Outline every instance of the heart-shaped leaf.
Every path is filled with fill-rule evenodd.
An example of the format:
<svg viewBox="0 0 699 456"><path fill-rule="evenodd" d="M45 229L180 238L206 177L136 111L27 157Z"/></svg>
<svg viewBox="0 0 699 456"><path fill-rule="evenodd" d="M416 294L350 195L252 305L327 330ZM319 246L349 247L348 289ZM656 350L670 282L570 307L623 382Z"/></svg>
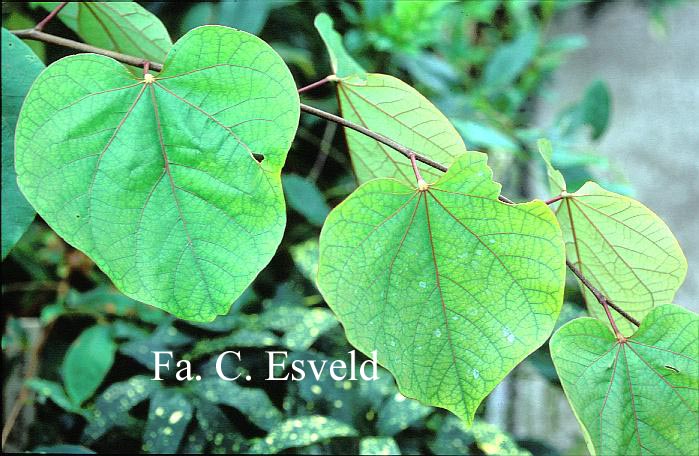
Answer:
<svg viewBox="0 0 699 456"><path fill-rule="evenodd" d="M576 416L582 427L589 451L593 454L613 455L672 454L694 454L699 440L699 316L675 305L664 305L651 310L634 335L620 343L606 325L598 320L587 318L573 320L556 332L550 341L551 355L565 392Z"/></svg>
<svg viewBox="0 0 699 456"><path fill-rule="evenodd" d="M135 2L125 1L118 2L70 2L58 13L58 18L82 38L88 44L158 62L162 61L172 46L172 42L164 25L155 15ZM32 6L40 6L51 12L61 2L33 2Z"/></svg>
<svg viewBox="0 0 699 456"><path fill-rule="evenodd" d="M193 29L173 46L159 75L142 80L135 79L124 66L109 58L96 55L76 55L59 60L42 73L28 94L17 125L16 164L20 188L32 205L60 236L90 256L124 294L189 320L208 321L224 313L272 257L283 235L285 210L280 173L299 120L299 102L293 78L281 58L268 45L254 35L220 26ZM265 156L259 164L253 154Z"/></svg>
<svg viewBox="0 0 699 456"><path fill-rule="evenodd" d="M337 90L342 116L348 120L381 134L447 167L459 156L467 151L460 134L449 121L434 105L411 86L394 77L382 74L366 73L347 53L342 44L340 35L332 28L332 22L327 15L321 14L316 19L315 24L325 43L331 58L333 70L336 74ZM407 184L414 183L411 165L400 153L354 130L345 129L348 146L358 181L363 183L375 178L395 178ZM436 178L442 173L419 162L419 168L424 176Z"/></svg>
<svg viewBox="0 0 699 456"><path fill-rule="evenodd" d="M561 307L565 272L564 251L560 229L551 211L540 201L509 206L497 201L501 186L493 181L484 154L470 152L454 163L447 173L423 192L393 179L377 179L363 185L331 212L321 233L318 283L325 299L341 320L351 343L367 355L377 349L379 362L393 373L403 394L429 404L449 409L470 424L481 400L523 359L543 343L552 330Z"/></svg>
<svg viewBox="0 0 699 456"><path fill-rule="evenodd" d="M568 258L581 270L592 284L631 315L640 320L655 306L671 303L687 272L687 262L677 241L668 227L658 216L638 201L604 189L595 183L589 181L575 193L569 194L560 202L556 212L566 242ZM603 309L587 288L581 286L591 314L606 322L607 318ZM620 329L626 335L630 335L635 328L612 309Z"/></svg>
<svg viewBox="0 0 699 456"><path fill-rule="evenodd" d="M467 152L461 136L444 115L428 100L409 85L398 79L388 75L369 73L365 79L354 76L345 78L337 82L338 97L343 117L350 121L375 131L447 167L460 155ZM375 178L391 177L406 183L413 183L414 179L411 164L401 154L389 147L353 130L345 129L347 141L358 182L363 183ZM441 172L419 162L420 171L426 177L438 178Z"/></svg>
<svg viewBox="0 0 699 456"><path fill-rule="evenodd" d="M14 144L15 128L22 103L33 81L43 69L44 65L40 60L25 43L3 28L2 33L2 179L1 256L3 260L11 249L20 238L34 219L35 212L18 189L14 163Z"/></svg>

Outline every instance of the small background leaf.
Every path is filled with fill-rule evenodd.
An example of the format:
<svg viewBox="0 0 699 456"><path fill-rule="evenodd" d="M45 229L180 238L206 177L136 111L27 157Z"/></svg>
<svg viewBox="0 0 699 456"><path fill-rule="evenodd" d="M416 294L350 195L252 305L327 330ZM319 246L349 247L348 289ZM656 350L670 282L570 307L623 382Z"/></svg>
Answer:
<svg viewBox="0 0 699 456"><path fill-rule="evenodd" d="M342 78L349 76L356 76L363 78L365 74L364 70L346 51L343 44L341 35L334 30L333 25L333 21L329 15L322 13L315 17L314 24L325 44L330 56L332 69L337 77Z"/></svg>
<svg viewBox="0 0 699 456"><path fill-rule="evenodd" d="M289 206L302 215L312 224L321 227L330 210L323 194L318 188L314 182L300 176L293 174L285 174L282 179L284 190Z"/></svg>
<svg viewBox="0 0 699 456"><path fill-rule="evenodd" d="M78 406L93 395L112 366L117 346L111 338L110 328L103 325L96 325L85 330L69 348L65 356L61 370L66 391L72 402Z"/></svg>

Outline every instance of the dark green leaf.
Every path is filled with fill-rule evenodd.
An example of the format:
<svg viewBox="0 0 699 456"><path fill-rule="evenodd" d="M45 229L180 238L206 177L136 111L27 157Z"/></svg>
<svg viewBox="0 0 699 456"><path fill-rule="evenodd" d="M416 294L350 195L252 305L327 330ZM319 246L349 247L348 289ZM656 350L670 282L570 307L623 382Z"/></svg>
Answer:
<svg viewBox="0 0 699 456"><path fill-rule="evenodd" d="M278 409L273 405L264 391L260 389L240 387L238 384L215 378L209 378L196 383L192 388L203 399L214 404L225 405L235 408L245 415L250 421L262 429L268 430L272 429L281 422L282 416Z"/></svg>
<svg viewBox="0 0 699 456"><path fill-rule="evenodd" d="M79 405L92 396L100 385L112 366L117 346L112 339L109 327L102 325L95 325L82 332L75 342L69 347L62 364L61 371L66 391L71 400L75 405Z"/></svg>
<svg viewBox="0 0 699 456"><path fill-rule="evenodd" d="M83 434L84 438L89 441L94 441L116 426L127 426L134 420L128 413L134 406L150 397L153 392L160 388L160 383L147 376L136 376L124 381L111 384L96 400L93 416Z"/></svg>
<svg viewBox="0 0 699 456"><path fill-rule="evenodd" d="M311 223L317 226L322 226L330 210L323 195L314 182L294 174L285 174L282 179L284 190L289 206L301 214Z"/></svg>
<svg viewBox="0 0 699 456"><path fill-rule="evenodd" d="M34 219L35 213L18 188L14 162L14 137L17 120L24 99L33 81L44 68L44 65L28 46L4 28L2 28L2 171L1 257L3 260Z"/></svg>
<svg viewBox="0 0 699 456"><path fill-rule="evenodd" d="M193 413L192 404L182 393L160 390L155 393L151 399L148 417L143 436L143 450L150 453L161 454L176 453Z"/></svg>

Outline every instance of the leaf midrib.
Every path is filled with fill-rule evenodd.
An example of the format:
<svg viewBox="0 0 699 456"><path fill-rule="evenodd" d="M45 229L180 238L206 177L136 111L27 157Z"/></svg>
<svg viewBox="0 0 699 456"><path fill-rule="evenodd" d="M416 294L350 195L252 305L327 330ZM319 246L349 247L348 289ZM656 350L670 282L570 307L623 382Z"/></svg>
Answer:
<svg viewBox="0 0 699 456"><path fill-rule="evenodd" d="M196 252L179 200L177 196L177 190L171 170L165 144L163 137L162 125L160 119L157 100L156 101L155 90L153 84L148 84L149 86L156 123L156 128L158 133L158 137L164 163L164 170L168 177L173 198L178 212L179 218L182 223L183 229L187 238L188 244L190 250L208 297L213 302L215 302L200 263L200 259ZM162 180L162 177L157 180Z"/></svg>

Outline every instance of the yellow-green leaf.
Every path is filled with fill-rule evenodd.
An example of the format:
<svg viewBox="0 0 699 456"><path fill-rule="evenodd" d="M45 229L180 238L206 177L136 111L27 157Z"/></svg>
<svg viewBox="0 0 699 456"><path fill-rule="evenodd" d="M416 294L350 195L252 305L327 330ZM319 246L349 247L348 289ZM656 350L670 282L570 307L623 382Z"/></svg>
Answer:
<svg viewBox="0 0 699 456"><path fill-rule="evenodd" d="M323 295L344 326L349 341L366 355L377 350L379 363L392 371L403 395L450 410L470 424L481 400L525 357L541 345L552 331L562 304L565 269L563 243L559 227L551 211L541 201L512 205L499 202L500 185L494 182L484 154L471 152L459 159L446 174L423 192L394 179L378 179L365 184L331 212L321 233L318 284Z"/></svg>
<svg viewBox="0 0 699 456"><path fill-rule="evenodd" d="M340 35L332 28L332 22L327 15L321 14L316 19L316 27L325 41L336 75L338 98L342 115L346 119L383 135L445 166L449 166L458 157L467 151L460 134L443 114L428 100L408 84L392 76L372 73L367 74L352 61L342 44ZM344 129L355 173L360 184L375 178L392 177L408 184L413 182L411 164L398 152L354 130ZM437 177L442 173L420 162L419 167L424 176Z"/></svg>
<svg viewBox="0 0 699 456"><path fill-rule="evenodd" d="M592 455L696 454L699 435L699 316L675 305L663 305L652 310L635 333L621 343L605 324L598 320L587 318L576 319L566 324L553 335L550 344L552 358L567 397L582 428L589 451Z"/></svg>
<svg viewBox="0 0 699 456"><path fill-rule="evenodd" d="M560 203L556 211L565 239L568 258L579 268L589 281L610 299L638 320L642 320L648 312L658 305L671 303L687 272L687 263L679 244L666 224L652 211L636 200L604 189L595 183L589 181L575 193L567 195ZM581 287L592 315L607 321L604 311L592 294L585 287ZM623 333L629 336L635 328L612 309L612 313Z"/></svg>
<svg viewBox="0 0 699 456"><path fill-rule="evenodd" d="M135 2L125 1L118 2L70 2L59 12L58 17L87 43L99 47L161 63L173 44L164 25L156 16ZM34 5L38 5L51 12L61 2L35 2Z"/></svg>
<svg viewBox="0 0 699 456"><path fill-rule="evenodd" d="M90 256L124 294L189 320L208 321L225 313L272 257L282 237L285 223L285 209L280 173L299 120L299 102L293 78L283 61L266 43L252 35L219 25L193 29L173 46L158 77L137 80L124 66L107 57L89 54L71 56L55 62L40 75L27 96L18 124L16 159L20 189L46 222L65 240ZM264 156L259 164L254 155Z"/></svg>

